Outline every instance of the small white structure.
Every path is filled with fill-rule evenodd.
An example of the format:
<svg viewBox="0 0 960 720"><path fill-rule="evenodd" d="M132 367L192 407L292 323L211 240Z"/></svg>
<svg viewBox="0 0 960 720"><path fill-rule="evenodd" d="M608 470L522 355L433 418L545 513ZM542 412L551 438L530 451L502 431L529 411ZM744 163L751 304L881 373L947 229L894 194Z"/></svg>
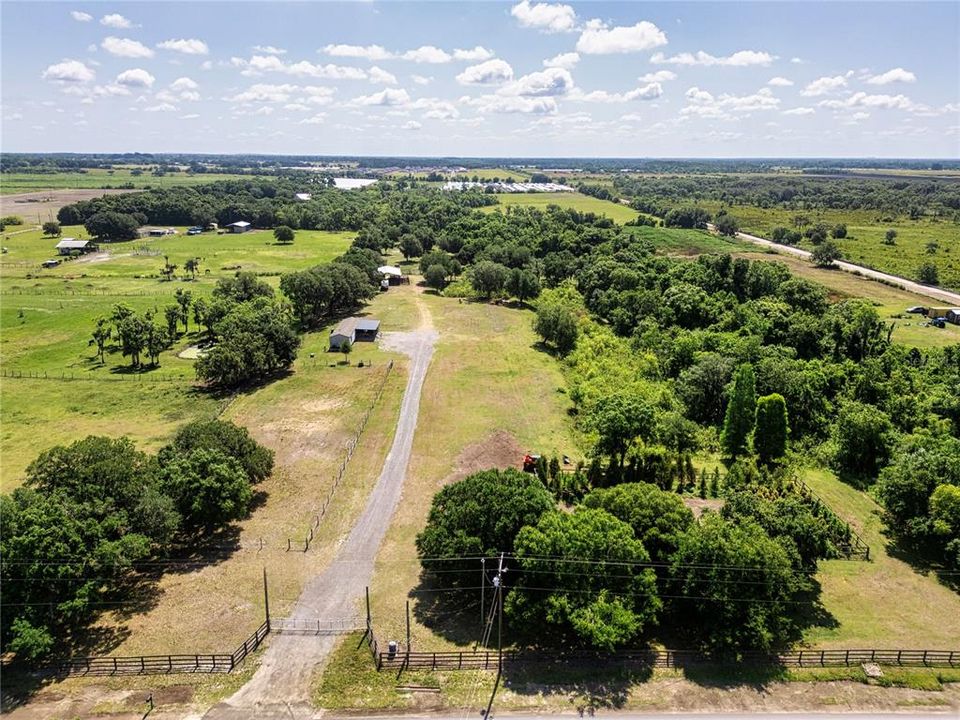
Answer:
<svg viewBox="0 0 960 720"><path fill-rule="evenodd" d="M252 227L250 223L246 221L239 221L226 225L226 227L229 228L231 233L241 233L249 231Z"/></svg>
<svg viewBox="0 0 960 720"><path fill-rule="evenodd" d="M67 256L76 251L83 253L90 252L96 250L96 246L92 244L89 240L81 240L73 238L64 238L56 244L55 248L59 255Z"/></svg>
<svg viewBox="0 0 960 720"><path fill-rule="evenodd" d="M337 189L345 190L360 189L375 184L379 180L364 178L347 178L333 177L334 185Z"/></svg>
<svg viewBox="0 0 960 720"><path fill-rule="evenodd" d="M338 350L345 344L363 340L374 341L379 333L380 321L372 318L348 317L340 322L331 332L329 342L330 350Z"/></svg>
<svg viewBox="0 0 960 720"><path fill-rule="evenodd" d="M162 237L179 234L175 228L143 227L138 232L141 237Z"/></svg>
<svg viewBox="0 0 960 720"><path fill-rule="evenodd" d="M294 193L294 199L301 202L306 202L312 199L312 193Z"/></svg>

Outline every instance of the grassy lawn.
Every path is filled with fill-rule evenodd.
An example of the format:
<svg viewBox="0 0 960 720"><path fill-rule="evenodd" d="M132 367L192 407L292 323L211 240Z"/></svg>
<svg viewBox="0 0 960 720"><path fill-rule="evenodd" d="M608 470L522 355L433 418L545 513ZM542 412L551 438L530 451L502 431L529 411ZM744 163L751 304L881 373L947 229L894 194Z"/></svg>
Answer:
<svg viewBox="0 0 960 720"><path fill-rule="evenodd" d="M781 262L788 266L793 273L824 285L835 300L850 298L865 298L872 302L883 319L896 325L891 339L896 342L920 348L939 347L960 343L960 326L949 324L942 329L926 325L924 318L904 313L907 308L915 305L928 306L934 303L929 298L846 272L815 267L809 261L784 253L765 252L754 250L746 250L735 254L740 257Z"/></svg>
<svg viewBox="0 0 960 720"><path fill-rule="evenodd" d="M188 237L185 227L178 227L178 235L105 244L100 246L104 253L66 261L56 268L42 270L24 264L39 265L42 261L55 257L57 238L44 237L39 229L8 236L3 243L8 250L0 264L0 270L5 278L34 274L44 278L75 278L79 276L89 280L129 277L158 280L165 256L183 272L183 263L190 258L201 258L200 277L229 275L239 269L262 273L276 273L301 269L331 260L348 249L356 233L300 230L292 244L277 244L270 230L257 230L241 234L206 233ZM63 237L87 238L83 226L63 227Z"/></svg>
<svg viewBox="0 0 960 720"><path fill-rule="evenodd" d="M836 621L836 627L813 628L804 639L814 647L926 649L955 649L960 635L960 596L938 582L934 574L923 574L890 553L878 505L867 495L842 482L826 470L809 470L804 479L841 518L849 522L871 548L871 562L834 560L821 562L817 578L821 585L823 605Z"/></svg>
<svg viewBox="0 0 960 720"><path fill-rule="evenodd" d="M738 240L721 236L702 230L689 230L673 228L638 226L632 226L624 229L641 239L648 240L653 243L658 254L690 256L706 253L732 253L742 249L746 249L751 246Z"/></svg>
<svg viewBox="0 0 960 720"><path fill-rule="evenodd" d="M590 212L608 217L620 224L637 218L638 213L627 206L574 192L563 192L559 193L503 193L496 196L500 204L486 207L480 209L486 212L500 211L507 206L524 206L544 209L550 205L557 205L564 208L569 208L582 212Z"/></svg>
<svg viewBox="0 0 960 720"><path fill-rule="evenodd" d="M532 311L464 301L424 294L422 299L440 336L424 385L418 427L403 496L378 557L374 583L371 589L373 610L378 636L382 639L401 637L406 593L418 584L419 568L413 539L423 526L433 494L454 474L461 475L487 467L517 466L524 451L535 450L547 454L567 454L578 457L572 425L566 413L570 403L560 389L566 385L556 360L536 349L531 325ZM458 644L435 633L426 623L428 608L414 601L413 644L420 649L450 648Z"/></svg>
<svg viewBox="0 0 960 720"><path fill-rule="evenodd" d="M188 174L184 172L167 174L162 177L156 177L145 171L139 176L132 175L133 168L120 168L113 170L98 168L91 168L81 172L64 171L53 173L5 173L0 176L0 193L4 195L54 189L95 189L129 187L140 189L194 186L225 180L251 179L256 176L233 174Z"/></svg>
<svg viewBox="0 0 960 720"><path fill-rule="evenodd" d="M905 216L887 216L884 212L873 210L838 210L804 211L736 205L728 209L740 222L741 228L746 232L768 237L771 229L778 226L792 227L792 220L797 215L805 215L813 222L823 222L831 226L842 223L847 225L848 237L837 241L845 260L916 280L918 267L928 260L938 265L941 286L952 288L960 287L960 226L950 221L927 218L912 220ZM897 231L896 245L886 245L882 242L887 230L892 228ZM713 213L720 209L721 203L707 201L701 204ZM933 254L927 253L927 245L935 241L939 246ZM811 245L805 241L800 245L811 250Z"/></svg>

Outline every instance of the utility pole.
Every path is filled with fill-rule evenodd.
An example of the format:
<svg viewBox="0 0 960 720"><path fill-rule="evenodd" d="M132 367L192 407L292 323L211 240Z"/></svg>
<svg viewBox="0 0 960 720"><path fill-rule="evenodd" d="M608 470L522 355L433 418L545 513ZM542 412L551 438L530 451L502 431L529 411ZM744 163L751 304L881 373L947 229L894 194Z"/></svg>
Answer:
<svg viewBox="0 0 960 720"><path fill-rule="evenodd" d="M481 597L480 610L481 628L485 625L486 620L484 611L485 605L485 558L481 558Z"/></svg>
<svg viewBox="0 0 960 720"><path fill-rule="evenodd" d="M489 720L493 702L501 679L503 667L502 642L503 591L503 574L507 571L504 565L504 555L502 552L499 559L499 564L497 574L493 581L495 595L494 602L497 603L498 621L498 670L493 689L486 709L484 715L485 720Z"/></svg>

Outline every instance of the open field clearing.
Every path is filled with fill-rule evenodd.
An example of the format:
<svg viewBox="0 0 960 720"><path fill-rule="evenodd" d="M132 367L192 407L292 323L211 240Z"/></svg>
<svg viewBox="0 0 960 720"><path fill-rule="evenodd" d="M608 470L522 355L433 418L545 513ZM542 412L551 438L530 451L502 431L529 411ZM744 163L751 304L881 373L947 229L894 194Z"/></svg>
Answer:
<svg viewBox="0 0 960 720"><path fill-rule="evenodd" d="M960 632L960 597L939 582L934 572L924 573L897 557L884 530L880 507L867 495L842 482L826 470L808 470L805 480L841 518L849 522L871 548L871 562L829 560L820 562L817 578L822 588L821 602L836 622L836 627L815 627L808 630L805 640L814 647L854 648L859 647L934 649L955 649Z"/></svg>
<svg viewBox="0 0 960 720"><path fill-rule="evenodd" d="M0 194L6 195L52 189L142 189L193 186L224 180L248 179L252 177L264 177L270 175L258 176L235 174L207 174L169 173L159 177L145 170L139 175L133 175L134 170L130 168L119 168L115 170L92 168L83 172L61 171L54 173L4 173L0 178Z"/></svg>
<svg viewBox="0 0 960 720"><path fill-rule="evenodd" d="M836 241L847 261L899 275L909 279L916 279L918 266L929 260L938 266L941 287L960 288L960 225L945 219L939 221L926 218L914 221L904 216L888 216L878 210L829 210L808 211L735 205L727 208L730 214L737 218L743 231L769 238L771 229L780 226L792 228L794 216L805 215L813 223L822 222L832 227L837 224L847 224L848 237ZM888 228L897 231L896 245L885 245L883 241ZM721 202L704 201L701 205L714 214L721 206ZM800 245L809 251L814 247L805 239ZM936 243L936 250L930 254L927 249L929 243Z"/></svg>
<svg viewBox="0 0 960 720"><path fill-rule="evenodd" d="M419 569L413 538L423 528L431 496L445 484L477 470L493 467L519 466L524 451L565 454L579 458L572 425L565 412L569 402L560 390L565 383L556 360L536 349L531 326L532 312L482 303L462 302L425 293L421 298L430 311L440 339L424 386L418 428L403 497L379 556L374 584L371 591L375 627L382 639L401 637L407 592L418 583ZM471 645L473 636L449 640L431 630L428 605L414 599L412 641L419 650Z"/></svg>
<svg viewBox="0 0 960 720"><path fill-rule="evenodd" d="M497 194L499 205L489 206L480 209L485 212L503 211L506 206L522 206L543 209L550 205L555 205L576 210L580 212L590 212L608 217L619 224L636 219L638 215L636 211L624 205L573 192L561 193L505 193Z"/></svg>
<svg viewBox="0 0 960 720"><path fill-rule="evenodd" d="M750 246L740 240L722 236L703 230L691 230L672 228L637 226L632 226L624 229L637 237L648 240L654 245L656 252L667 255L686 256L692 256L708 253L732 253Z"/></svg>
<svg viewBox="0 0 960 720"><path fill-rule="evenodd" d="M232 275L236 270L247 270L257 273L277 273L301 269L332 260L348 248L356 233L301 230L297 231L295 241L289 244L277 244L270 230L257 230L240 234L208 232L192 236L186 235L186 227L179 227L177 235L101 244L100 252L64 262L56 268L40 270L24 263L36 265L56 256L55 246L59 239L44 236L40 230L32 230L11 236L4 242L8 250L0 264L4 277L33 274L41 278L68 278L82 276L88 279L123 277L141 277L159 280L165 256L178 267L178 274L183 274L183 263L190 258L201 258L199 277ZM63 227L63 237L86 238L86 232L82 226Z"/></svg>
<svg viewBox="0 0 960 720"><path fill-rule="evenodd" d="M9 226L5 233L13 233L20 229L51 220L55 220L60 207L79 201L98 198L104 195L131 192L130 190L106 190L76 189L72 190L54 189L48 189L40 191L26 193L4 194L0 193L0 215L22 217L25 226Z"/></svg>
<svg viewBox="0 0 960 720"><path fill-rule="evenodd" d="M892 339L896 342L921 348L946 346L960 342L960 326L949 324L941 329L927 325L924 317L904 313L911 306L929 306L936 303L930 299L904 290L838 270L819 268L804 259L788 254L746 250L735 253L737 257L781 262L788 266L793 273L824 285L836 299L860 297L872 301L883 319L895 323Z"/></svg>

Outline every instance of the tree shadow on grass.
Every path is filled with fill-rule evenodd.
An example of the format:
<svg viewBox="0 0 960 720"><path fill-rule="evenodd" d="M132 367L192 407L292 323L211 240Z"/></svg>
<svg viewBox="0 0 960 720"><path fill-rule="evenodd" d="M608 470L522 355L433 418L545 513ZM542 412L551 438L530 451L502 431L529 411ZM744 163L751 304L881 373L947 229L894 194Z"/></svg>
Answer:
<svg viewBox="0 0 960 720"><path fill-rule="evenodd" d="M940 584L955 592L960 593L960 575L953 573L942 561L943 549L931 543L913 543L896 536L889 528L885 528L883 532L885 536L885 550L889 556L907 564L916 572L925 576L934 575Z"/></svg>
<svg viewBox="0 0 960 720"><path fill-rule="evenodd" d="M412 601L412 610L417 622L428 628L434 633L458 645L471 646L480 639L482 632L480 613L480 591L470 592L447 592L447 583L441 584L431 573L421 573L419 581L409 594ZM492 588L487 588L486 599L488 605L492 598ZM465 570L464 581L472 574Z"/></svg>
<svg viewBox="0 0 960 720"><path fill-rule="evenodd" d="M519 662L507 664L504 671L504 685L517 695L526 696L552 695L568 697L571 709L590 712L601 709L621 709L626 705L632 687L650 680L653 673L651 664L640 661L612 661L558 660L554 662Z"/></svg>

